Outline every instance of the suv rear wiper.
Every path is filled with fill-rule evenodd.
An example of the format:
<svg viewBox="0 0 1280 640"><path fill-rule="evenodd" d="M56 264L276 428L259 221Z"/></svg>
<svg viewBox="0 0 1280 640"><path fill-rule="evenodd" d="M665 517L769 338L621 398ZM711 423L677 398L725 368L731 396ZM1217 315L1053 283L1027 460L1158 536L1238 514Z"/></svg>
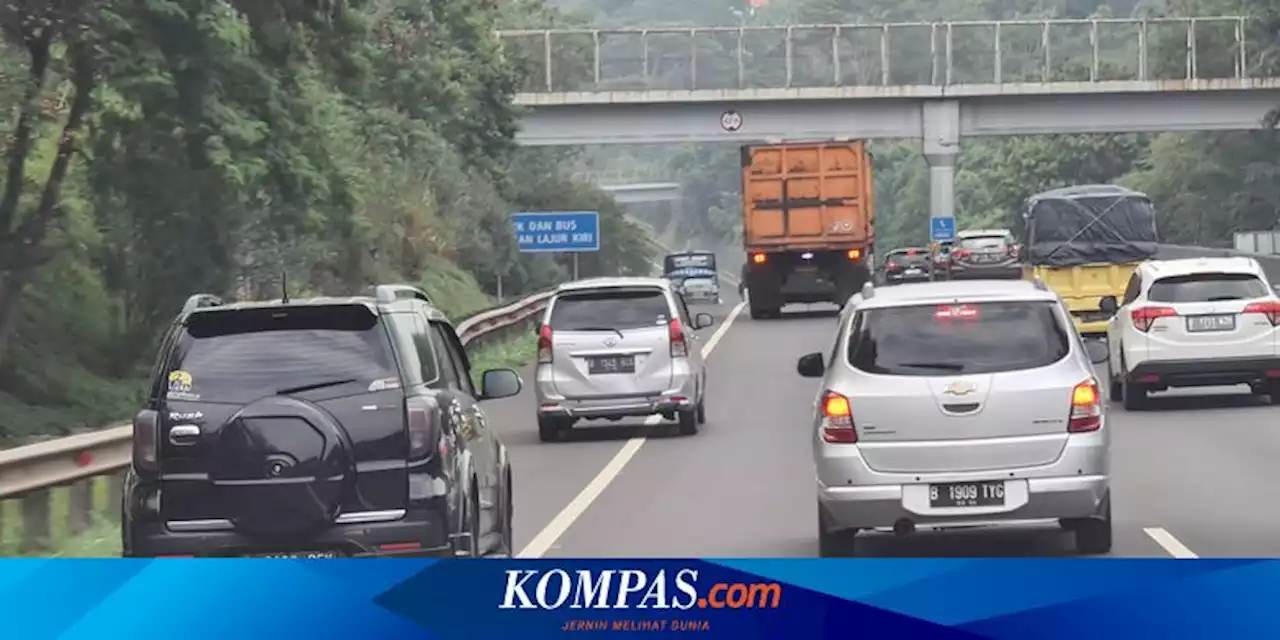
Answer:
<svg viewBox="0 0 1280 640"><path fill-rule="evenodd" d="M965 364L950 362L908 362L904 363L896 363L897 366L915 368L928 368L952 371L961 371L965 368Z"/></svg>
<svg viewBox="0 0 1280 640"><path fill-rule="evenodd" d="M586 327L574 327L571 331L607 331L616 333L620 339L626 338L625 337L621 330L613 327L599 327L590 326Z"/></svg>
<svg viewBox="0 0 1280 640"><path fill-rule="evenodd" d="M301 392L314 390L356 382L358 379L351 378L328 381L303 385L281 389L276 391L276 395L289 395Z"/></svg>

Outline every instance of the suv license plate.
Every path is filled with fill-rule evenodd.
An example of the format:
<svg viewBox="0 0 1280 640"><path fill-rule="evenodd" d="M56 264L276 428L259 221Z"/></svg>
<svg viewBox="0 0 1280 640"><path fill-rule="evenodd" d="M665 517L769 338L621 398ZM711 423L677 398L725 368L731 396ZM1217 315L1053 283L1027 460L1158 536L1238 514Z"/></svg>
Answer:
<svg viewBox="0 0 1280 640"><path fill-rule="evenodd" d="M587 358L588 373L592 375L617 374L629 374L635 372L635 356L598 356Z"/></svg>
<svg viewBox="0 0 1280 640"><path fill-rule="evenodd" d="M311 551L287 552L260 554L255 554L251 557L266 558L272 558L313 559L322 559L337 558L342 556L336 551L328 550L326 551Z"/></svg>
<svg viewBox="0 0 1280 640"><path fill-rule="evenodd" d="M985 482L938 484L929 486L931 507L970 507L1003 506L1005 502L1005 481L989 481Z"/></svg>
<svg viewBox="0 0 1280 640"><path fill-rule="evenodd" d="M1236 319L1234 314L1218 314L1214 315L1200 315L1187 317L1187 330L1190 332L1207 332L1230 331L1236 329Z"/></svg>

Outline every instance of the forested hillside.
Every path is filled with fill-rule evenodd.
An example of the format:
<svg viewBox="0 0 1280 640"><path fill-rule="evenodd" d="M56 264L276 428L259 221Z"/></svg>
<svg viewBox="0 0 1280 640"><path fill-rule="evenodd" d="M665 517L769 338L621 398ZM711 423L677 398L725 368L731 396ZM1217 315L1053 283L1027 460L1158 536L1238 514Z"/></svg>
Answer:
<svg viewBox="0 0 1280 640"><path fill-rule="evenodd" d="M292 295L356 293L377 282L408 281L424 284L456 316L487 306L500 275L509 294L540 288L563 278L565 264L518 256L506 220L509 212L525 209L589 209L602 211L603 250L582 260L583 275L648 270L647 246L606 195L567 176L572 151L519 150L512 141L519 114L509 104L523 68L518 58L503 55L493 31L499 21L530 26L552 24L558 17L537 3L511 1L332 0L34 0L0 5L0 145L6 170L0 184L0 440L119 420L136 410L142 373L154 356L156 335L190 293L277 297L286 272Z"/></svg>
<svg viewBox="0 0 1280 640"><path fill-rule="evenodd" d="M1273 131L1219 133L1024 137L963 140L956 176L957 213L961 227L1016 226L1019 206L1029 194L1074 183L1117 181L1149 193L1158 206L1162 237L1169 243L1230 246L1233 231L1273 229L1280 211L1280 146ZM708 0L686 9L667 0L559 0L565 7L611 25L650 26L821 24L1031 18L1251 16L1247 36L1252 75L1275 74L1280 4L1274 0L1127 0L1103 4L1088 0L1003 0L999 2L947 0L771 0L753 12L743 0ZM633 147L622 153L617 147L594 149L585 158L606 173L620 166L629 171L680 180L686 199L674 210L655 206L645 217L673 237L689 238L689 243L725 247L740 246L737 152L733 145L688 145L681 147ZM916 141L874 142L877 190L877 245L883 249L926 242L929 196L928 168ZM1186 34L1169 33L1152 51L1168 53L1150 62L1175 78L1185 62L1181 48ZM1066 50L1089 51L1084 33L1075 42L1055 43L1056 59L1069 60ZM1104 73L1132 60L1104 59ZM812 48L831 50L821 39Z"/></svg>

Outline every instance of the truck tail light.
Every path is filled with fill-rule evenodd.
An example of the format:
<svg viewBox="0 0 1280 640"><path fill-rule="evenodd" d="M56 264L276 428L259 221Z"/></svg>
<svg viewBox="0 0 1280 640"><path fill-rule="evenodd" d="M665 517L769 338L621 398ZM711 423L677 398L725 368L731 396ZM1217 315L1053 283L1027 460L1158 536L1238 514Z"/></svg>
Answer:
<svg viewBox="0 0 1280 640"><path fill-rule="evenodd" d="M670 343L670 352L672 357L688 357L688 347L685 334L679 320L673 318L668 324Z"/></svg>
<svg viewBox="0 0 1280 640"><path fill-rule="evenodd" d="M858 261L861 257L862 253L860 249L854 248L856 249L848 249L847 254L848 259Z"/></svg>
<svg viewBox="0 0 1280 640"><path fill-rule="evenodd" d="M1102 417L1101 397L1096 382L1088 380L1075 385L1072 392L1071 408L1068 426L1068 431L1074 433L1081 433L1095 431L1101 427Z"/></svg>
<svg viewBox="0 0 1280 640"><path fill-rule="evenodd" d="M1244 309L1243 313L1248 314L1264 314L1273 326L1280 325L1280 301L1272 300L1267 301L1251 303Z"/></svg>
<svg viewBox="0 0 1280 640"><path fill-rule="evenodd" d="M537 362L540 364L548 364L553 361L552 340L553 333L550 325L545 324L540 328L537 346Z"/></svg>
<svg viewBox="0 0 1280 640"><path fill-rule="evenodd" d="M766 262L767 258L766 254L762 253L756 253L752 255L752 259L753 263L758 264L762 264Z"/></svg>
<svg viewBox="0 0 1280 640"><path fill-rule="evenodd" d="M1176 310L1171 307L1153 306L1136 308L1131 311L1131 319L1136 329L1144 333L1149 331L1157 319L1164 317L1173 317L1177 315Z"/></svg>
<svg viewBox="0 0 1280 640"><path fill-rule="evenodd" d="M857 443L857 436L852 416L850 402L846 396L828 390L824 395L822 401L822 417L821 430L823 440L829 443Z"/></svg>

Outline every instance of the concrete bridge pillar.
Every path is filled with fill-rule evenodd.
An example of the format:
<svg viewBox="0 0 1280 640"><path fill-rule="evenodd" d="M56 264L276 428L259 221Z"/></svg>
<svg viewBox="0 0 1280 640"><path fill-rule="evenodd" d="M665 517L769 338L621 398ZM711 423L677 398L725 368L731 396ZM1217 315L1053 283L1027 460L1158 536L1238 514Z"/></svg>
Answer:
<svg viewBox="0 0 1280 640"><path fill-rule="evenodd" d="M923 103L922 128L923 151L930 168L930 217L955 217L954 184L955 161L960 150L959 102L955 100L934 100Z"/></svg>

